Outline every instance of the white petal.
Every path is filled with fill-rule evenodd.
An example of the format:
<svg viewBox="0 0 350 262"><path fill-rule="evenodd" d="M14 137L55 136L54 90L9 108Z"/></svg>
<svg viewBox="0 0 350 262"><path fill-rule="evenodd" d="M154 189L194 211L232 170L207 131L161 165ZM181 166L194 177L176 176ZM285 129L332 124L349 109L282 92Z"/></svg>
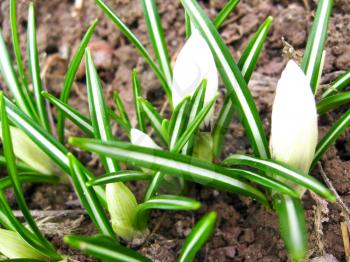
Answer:
<svg viewBox="0 0 350 262"><path fill-rule="evenodd" d="M315 101L308 79L300 68L292 59L288 63L278 83L272 113L271 134L270 143L271 153L273 158L286 163L307 173L308 172L313 159L317 142L318 131L317 122L317 113Z"/></svg>
<svg viewBox="0 0 350 262"><path fill-rule="evenodd" d="M132 128L130 132L130 135L131 143L135 145L151 148L156 149L160 149L160 147L153 141L151 137L150 137L146 134L138 129Z"/></svg>
<svg viewBox="0 0 350 262"><path fill-rule="evenodd" d="M216 94L218 89L218 75L214 59L210 49L205 40L196 29L195 29L181 50L177 58L173 71L172 96L174 107L176 107L186 96L192 96L198 86L203 79L207 79L208 80L205 99L205 103L209 102Z"/></svg>

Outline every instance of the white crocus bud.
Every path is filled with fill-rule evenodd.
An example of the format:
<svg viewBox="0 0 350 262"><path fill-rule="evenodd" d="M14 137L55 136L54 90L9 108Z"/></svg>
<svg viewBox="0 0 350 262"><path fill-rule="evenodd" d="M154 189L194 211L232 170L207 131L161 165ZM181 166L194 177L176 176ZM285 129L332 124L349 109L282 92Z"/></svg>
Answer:
<svg viewBox="0 0 350 262"><path fill-rule="evenodd" d="M194 29L191 35L181 50L176 60L173 71L172 94L172 99L175 108L186 96L192 96L203 79L207 79L207 84L204 102L205 104L212 100L217 93L218 89L218 75L214 59L210 49L204 38L200 34L198 30ZM213 109L204 120L207 125L211 120L213 113Z"/></svg>
<svg viewBox="0 0 350 262"><path fill-rule="evenodd" d="M277 85L276 94L273 106L272 115L271 131L270 146L272 158L285 163L302 171L307 174L314 157L318 136L317 113L315 99L308 80L301 68L292 60L288 62Z"/></svg>
<svg viewBox="0 0 350 262"><path fill-rule="evenodd" d="M33 169L43 174L52 175L56 174L60 171L56 165L33 141L21 130L15 127L11 126L10 129L11 137L13 148L14 153L17 158L21 160ZM2 134L0 127L0 138Z"/></svg>
<svg viewBox="0 0 350 262"><path fill-rule="evenodd" d="M130 139L132 144L144 147L155 149L160 149L160 148L152 139L152 138L143 132L135 128L132 128L130 132Z"/></svg>
<svg viewBox="0 0 350 262"><path fill-rule="evenodd" d="M136 211L138 206L137 201L134 195L127 186L122 183L111 183L106 186L106 200L108 208L109 213L111 218L111 222L114 232L120 237L124 239L129 241L140 235L140 233L135 227L135 219Z"/></svg>
<svg viewBox="0 0 350 262"><path fill-rule="evenodd" d="M34 249L23 240L18 234L18 233L8 230L4 229L0 229L0 254L4 255L6 258L13 259L34 259L44 261L45 261L49 258L40 253Z"/></svg>

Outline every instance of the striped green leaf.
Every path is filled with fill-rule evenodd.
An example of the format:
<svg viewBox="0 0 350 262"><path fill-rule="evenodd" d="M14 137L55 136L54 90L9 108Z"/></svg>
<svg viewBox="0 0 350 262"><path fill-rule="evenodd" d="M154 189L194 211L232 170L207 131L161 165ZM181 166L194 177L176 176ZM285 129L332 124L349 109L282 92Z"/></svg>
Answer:
<svg viewBox="0 0 350 262"><path fill-rule="evenodd" d="M266 205L267 201L264 195L258 190L249 184L238 179L235 177L241 177L245 171L243 170L225 168L211 163L187 156L170 152L136 146L128 143L118 142L103 143L103 142L96 140L80 138L70 138L70 144L92 152L107 155L125 163L160 171L174 176L181 177L194 182L245 195L250 196Z"/></svg>
<svg viewBox="0 0 350 262"><path fill-rule="evenodd" d="M23 162L18 160L17 159L16 164L17 168L19 171L32 172L36 172L35 170ZM0 155L0 167L5 167L5 169L7 165L5 157L2 155Z"/></svg>
<svg viewBox="0 0 350 262"><path fill-rule="evenodd" d="M206 40L214 56L217 66L226 88L229 96L237 107L249 139L256 155L265 158L269 156L266 136L265 136L261 121L253 99L250 93L246 83L238 67L235 63L228 48L220 36L215 27L200 7L196 1L192 0L181 0L192 21Z"/></svg>
<svg viewBox="0 0 350 262"><path fill-rule="evenodd" d="M268 174L272 174L289 180L308 189L309 189L322 196L326 199L333 202L335 201L335 197L331 191L326 187L322 185L319 181L312 177L297 170L280 163L273 160L266 160L260 159L253 157L242 155L235 154L230 156L223 161L224 164L231 165L244 165L255 168L264 172Z"/></svg>
<svg viewBox="0 0 350 262"><path fill-rule="evenodd" d="M186 126L188 119L188 114L190 107L190 103L191 97L186 97L182 102L177 105L171 117L169 124L169 131L170 135L169 148L172 152L178 140L182 134Z"/></svg>
<svg viewBox="0 0 350 262"><path fill-rule="evenodd" d="M250 79L255 67L270 28L272 23L272 17L268 17L265 21L260 27L253 37L249 42L240 59L238 65L246 82L248 83ZM218 118L215 123L213 131L214 151L215 156L218 157L220 156L225 135L227 133L229 125L232 119L235 110L230 96L226 95L223 105Z"/></svg>
<svg viewBox="0 0 350 262"><path fill-rule="evenodd" d="M20 48L17 23L16 1L17 0L10 0L10 17L11 29L12 43L16 60L17 65L17 69L21 82L23 89L23 93L25 94L27 101L31 107L34 112L35 108L28 85L26 77Z"/></svg>
<svg viewBox="0 0 350 262"><path fill-rule="evenodd" d="M333 5L333 0L319 0L318 5L314 21L308 39L301 67L310 81L311 88L315 94L317 92L319 76L322 72L322 58L326 40L328 27Z"/></svg>
<svg viewBox="0 0 350 262"><path fill-rule="evenodd" d="M232 12L236 7L238 4L240 0L229 0L218 14L213 21L213 25L214 24L216 28L220 28L225 21Z"/></svg>
<svg viewBox="0 0 350 262"><path fill-rule="evenodd" d="M108 238L104 236L92 236L92 237L68 235L64 237L64 241L73 248L78 249L87 254L95 257L105 262L113 262L117 261L122 262L151 262L151 260L141 255L135 251L131 249L125 247L116 242L112 239Z"/></svg>
<svg viewBox="0 0 350 262"><path fill-rule="evenodd" d="M191 99L191 107L188 121L187 126L185 132L182 136L187 132L189 133L188 129L190 124L193 123L192 129L194 127L195 127L194 119L196 118L203 108L205 96L206 92L207 80L204 79L196 90ZM187 155L191 155L192 154L194 139L195 139L194 132L189 138L187 143L184 145L182 150L183 154ZM202 120L198 119L202 123L203 119ZM193 130L193 132L197 131L198 130ZM181 143L178 140L177 143ZM177 149L173 151L177 152Z"/></svg>
<svg viewBox="0 0 350 262"><path fill-rule="evenodd" d="M101 139L103 141L108 141L112 140L112 133L110 125L109 120L108 110L105 103L102 86L101 82L94 64L91 52L87 49L85 55L86 59L85 63L86 67L87 89L88 93L89 106L93 129L95 138ZM119 170L119 166L115 160L103 156L101 159L103 165L106 171L110 173Z"/></svg>
<svg viewBox="0 0 350 262"><path fill-rule="evenodd" d="M163 180L165 174L159 171L155 173L149 183L144 196L143 200L144 202L148 200L155 195L159 188L161 183Z"/></svg>
<svg viewBox="0 0 350 262"><path fill-rule="evenodd" d="M51 135L40 126L31 119L8 99L5 96L5 104L8 117L11 122L25 133L33 142L55 162L66 174L70 174L70 170L69 161L67 157L68 150ZM104 199L104 192L103 188L98 187L95 188L102 202ZM92 178L93 176L87 169L83 169L86 176ZM102 203L105 205L105 202Z"/></svg>
<svg viewBox="0 0 350 262"><path fill-rule="evenodd" d="M178 261L181 262L194 261L195 257L198 252L210 237L212 235L215 228L215 224L217 219L217 215L216 212L210 212L201 218L196 224L189 235L187 236L184 244L181 250Z"/></svg>
<svg viewBox="0 0 350 262"><path fill-rule="evenodd" d="M0 72L16 103L22 111L33 119L37 121L38 119L37 115L35 111L35 108L31 107L30 102L27 95L23 92L22 87L19 82L15 73L11 59L3 36L1 28L0 29Z"/></svg>
<svg viewBox="0 0 350 262"><path fill-rule="evenodd" d="M0 99L1 121L1 126L2 138L4 153L6 159L7 165L7 169L18 205L22 213L33 233L39 241L41 245L48 249L48 252L51 256L53 253L57 257L55 250L49 241L42 234L32 216L26 203L21 184L19 180L18 175L16 164L15 156L13 150L9 124L6 110L5 109L5 104L4 97L2 92L0 92Z"/></svg>
<svg viewBox="0 0 350 262"><path fill-rule="evenodd" d="M132 74L132 81L133 95L134 107L136 115L136 117L138 125L138 129L142 131L143 132L147 132L144 115L141 104L140 105L139 97L142 97L141 90L140 80L139 80L136 69L133 69Z"/></svg>
<svg viewBox="0 0 350 262"><path fill-rule="evenodd" d="M35 173L29 173L25 172L27 173L19 173L18 179L19 179L20 184L27 183L34 183L55 184L59 182L59 177L55 176L42 175ZM11 187L12 183L10 177L6 176L6 177L0 179L0 190L3 190Z"/></svg>
<svg viewBox="0 0 350 262"><path fill-rule="evenodd" d="M131 127L129 124L130 123L125 122L125 121L122 117L115 113L112 109L108 108L107 107L109 117L117 123L118 123L121 128L128 134L129 134Z"/></svg>
<svg viewBox="0 0 350 262"><path fill-rule="evenodd" d="M301 200L293 198L289 196L280 194L275 194L273 197L273 202L279 221L280 234L284 242L292 261L304 261L308 250L307 243L307 231L303 206Z"/></svg>
<svg viewBox="0 0 350 262"><path fill-rule="evenodd" d="M120 116L124 122L129 128L130 130L131 126L131 123L128 116L127 112L126 112L124 104L121 99L118 91L114 91L114 101L119 112Z"/></svg>
<svg viewBox="0 0 350 262"><path fill-rule="evenodd" d="M86 48L97 24L98 20L94 20L84 36L77 50L68 67L67 73L66 73L62 91L60 97L60 99L63 103L67 104L76 74L79 68L80 64L85 52L85 48ZM57 131L58 137L60 142L63 142L64 138L64 124L65 112L59 110L57 117Z"/></svg>
<svg viewBox="0 0 350 262"><path fill-rule="evenodd" d="M116 172L112 173L109 173L105 175L89 180L86 184L88 186L105 185L111 183L121 182L134 181L143 180L147 180L151 179L151 175L136 171L130 170L125 170Z"/></svg>
<svg viewBox="0 0 350 262"><path fill-rule="evenodd" d="M98 199L96 194L93 188L85 186L88 180L82 168L82 164L70 153L66 156L68 157L70 164L72 181L76 192L83 206L86 210L90 217L101 234L108 236L115 239L115 235L101 204Z"/></svg>
<svg viewBox="0 0 350 262"><path fill-rule="evenodd" d="M154 209L183 211L184 210L190 211L199 209L201 207L201 203L193 199L181 196L169 195L160 195L151 198L139 205L136 214L136 226L141 230L147 229L147 224L148 220L149 212Z"/></svg>
<svg viewBox="0 0 350 262"><path fill-rule="evenodd" d="M133 33L117 15L101 0L95 0L97 4L101 9L111 20L118 28L123 34L138 51L143 57L155 74L159 80L170 103L171 103L171 88L168 84L166 79L162 72L159 68L155 63L149 53L139 40Z"/></svg>
<svg viewBox="0 0 350 262"><path fill-rule="evenodd" d="M198 129L201 124L209 112L213 107L215 103L218 96L216 96L203 108L199 112L193 120L192 120L184 131L182 135L178 138L175 145L173 149L173 152L179 152L187 142L194 134Z"/></svg>
<svg viewBox="0 0 350 262"><path fill-rule="evenodd" d="M138 99L143 111L149 120L154 130L159 136L166 146L169 142L169 134L166 129L165 131L163 128L162 123L163 125L163 120L159 113L158 112L153 106L153 105L146 100L140 97Z"/></svg>
<svg viewBox="0 0 350 262"><path fill-rule="evenodd" d="M152 46L160 67L165 78L169 86L171 86L172 80L172 71L171 69L169 55L164 34L155 0L141 0L142 4L148 32Z"/></svg>
<svg viewBox="0 0 350 262"><path fill-rule="evenodd" d="M337 94L326 97L317 102L317 110L319 114L323 114L329 111L337 108L342 105L350 103L350 91L348 91L346 92Z"/></svg>
<svg viewBox="0 0 350 262"><path fill-rule="evenodd" d="M335 122L329 130L320 141L317 146L313 162L311 166L311 170L314 168L323 155L345 130L350 124L350 109L348 109L337 122Z"/></svg>
<svg viewBox="0 0 350 262"><path fill-rule="evenodd" d="M50 124L48 118L45 102L41 94L43 90L42 86L42 82L40 74L39 58L37 46L36 33L36 19L34 5L32 1L29 5L28 18L27 37L28 65L31 77L32 83L35 99L36 108L40 121L40 125L44 127L47 131L51 132Z"/></svg>
<svg viewBox="0 0 350 262"><path fill-rule="evenodd" d="M90 119L79 112L68 104L65 103L61 101L61 100L50 94L46 91L42 91L42 96L46 98L53 105L61 111L64 112L66 117L68 118L78 127L88 136L93 137L93 127L92 127Z"/></svg>
<svg viewBox="0 0 350 262"><path fill-rule="evenodd" d="M348 71L341 75L329 85L328 89L324 91L323 95L322 93L322 98L325 98L338 92L342 90L349 85L350 85L350 68Z"/></svg>

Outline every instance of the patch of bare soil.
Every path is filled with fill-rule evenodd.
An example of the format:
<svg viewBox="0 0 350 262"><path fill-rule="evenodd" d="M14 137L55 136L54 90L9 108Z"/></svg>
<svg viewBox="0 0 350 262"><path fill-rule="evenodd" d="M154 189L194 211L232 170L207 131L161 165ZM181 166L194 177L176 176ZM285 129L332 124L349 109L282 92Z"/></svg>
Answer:
<svg viewBox="0 0 350 262"><path fill-rule="evenodd" d="M143 92L158 108L164 104L164 96L155 77L144 61L113 24L92 1L85 0L81 10L75 10L73 0L36 0L38 20L38 40L41 66L46 89L55 95L59 95L69 59L89 25L96 17L100 20L90 44L101 77L104 83L106 96L112 105L112 90L118 90L127 106L127 110L132 113L131 71L135 66L140 74ZM152 233L145 244L138 248L140 252L157 261L175 261L185 238L199 217L209 210L216 210L219 217L216 230L212 238L201 251L197 257L197 261L287 261L287 255L278 231L277 220L275 214L249 199L192 184L189 195L203 202L203 208L197 213L172 213L154 212L150 221L150 229ZM282 37L299 52L303 52L312 18L314 7L314 1L308 0L279 1L275 0L242 0L237 9L220 30L236 61L252 35L267 16L272 14L274 22L256 71L249 85L258 106L267 134L269 131L270 113L276 82L286 62L282 57ZM95 261L70 249L62 242L62 234L71 232L79 234L93 234L95 230L89 219L83 211L70 185L51 186L42 185L26 187L26 192L31 208L45 211L50 218L43 222L42 226L48 236L62 252L79 261ZM312 261L345 261L340 225L344 218L339 207L334 204L327 204L326 211L320 212L318 203L308 194L304 199L310 235L310 258L316 258ZM346 0L336 0L330 28L325 67L325 75L321 81L325 84L350 67L350 2ZM350 205L350 130L348 130L329 151L323 159L322 164L325 172L346 204ZM161 0L158 4L167 39L170 54L174 57L184 42L184 15L179 1ZM113 8L130 27L150 51L151 49L141 8L138 0L105 0ZM233 119L226 139L224 155L236 152L251 152L242 128L237 119ZM84 70L83 66L79 71L70 103L84 114L88 114ZM27 0L18 0L18 18L21 47L24 55L26 47ZM10 42L8 1L0 1L0 20L6 39ZM222 0L202 0L201 4L211 18L215 16L226 1ZM329 113L320 118L321 136L347 107L343 107L335 112ZM100 165L90 155L76 152L82 160L97 174L103 172ZM144 191L145 183L138 182L129 184L140 200ZM72 124L68 123L67 136L81 134ZM7 192L15 209L16 207L11 192ZM313 175L322 179L317 168ZM60 210L67 210L65 216L61 216ZM44 213L40 213L38 218L43 219ZM114 131L118 133L118 128L114 125ZM318 233L314 228L321 229ZM0 82L1 89L4 83Z"/></svg>

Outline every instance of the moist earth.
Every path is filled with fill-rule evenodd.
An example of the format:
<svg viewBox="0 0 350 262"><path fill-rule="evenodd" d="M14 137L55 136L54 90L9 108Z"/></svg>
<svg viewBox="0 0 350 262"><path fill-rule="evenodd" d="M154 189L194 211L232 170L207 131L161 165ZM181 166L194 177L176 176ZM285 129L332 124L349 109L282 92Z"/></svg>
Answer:
<svg viewBox="0 0 350 262"><path fill-rule="evenodd" d="M92 0L85 0L82 7L77 9L73 0L37 0L36 4L37 10L37 34L41 68L45 88L57 97L60 93L68 63L88 27L96 17L99 21L89 46L104 84L104 90L109 104L113 106L112 91L118 90L133 121L134 117L131 86L131 70L136 67L140 75L143 93L157 108L166 108L164 95L155 76L143 60L115 26L103 13ZM185 238L197 220L208 211L215 210L218 214L217 227L213 236L198 254L197 261L288 261L287 254L279 233L276 215L251 199L192 184L187 195L202 201L203 205L199 212L184 212L172 213L156 211L152 213L149 226L151 233L144 243L126 243L155 261L176 261ZM274 22L255 71L249 84L264 124L265 132L269 133L270 114L276 83L286 61L282 54L283 46L282 36L294 48L297 61L302 56L315 8L315 1L309 0L290 1L284 0L242 0L235 11L220 29L221 34L237 62L250 38L267 16L274 16ZM40 211L35 214L44 232L60 251L79 261L96 261L68 247L62 242L62 236L69 233L89 235L97 232L81 206L71 186L65 185L26 185L24 189L31 209ZM308 224L310 249L309 258L313 261L345 261L340 225L345 219L341 209L335 204L325 204L308 193L303 199ZM324 88L337 76L350 67L350 0L335 0L326 50L327 54L322 82ZM326 174L345 203L350 206L350 130L347 130L328 151L321 163ZM180 1L163 0L157 1L172 61L185 41L184 16ZM123 19L147 48L151 49L139 0L105 0L107 4ZM243 128L235 116L226 137L223 157L235 152L251 153ZM85 83L84 64L78 72L70 102L79 111L88 115L88 109ZM18 0L18 22L22 54L26 52L27 9L29 1ZM9 1L0 1L0 21L6 40L10 44L9 11ZM349 106L344 107L320 117L320 137ZM95 157L71 148L96 175L104 173L101 166ZM214 18L227 0L204 0L200 2L210 18ZM146 184L142 182L128 183L140 201ZM67 122L66 136L82 134L71 123ZM8 190L7 195L13 208L17 209L12 192ZM113 132L125 138L117 126L113 124ZM313 175L321 180L320 171L317 167ZM0 80L1 89L6 89ZM216 108L223 103L221 98ZM24 55L25 64L28 58ZM53 109L54 118L57 112Z"/></svg>

